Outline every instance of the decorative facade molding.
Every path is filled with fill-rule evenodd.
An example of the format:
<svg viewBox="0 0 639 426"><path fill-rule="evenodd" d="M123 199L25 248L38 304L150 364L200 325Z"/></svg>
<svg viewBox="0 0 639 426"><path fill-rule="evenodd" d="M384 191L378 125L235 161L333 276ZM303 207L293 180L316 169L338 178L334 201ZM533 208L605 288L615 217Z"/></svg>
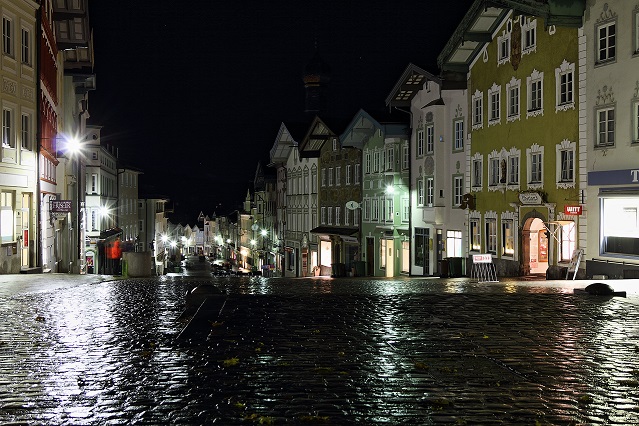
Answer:
<svg viewBox="0 0 639 426"><path fill-rule="evenodd" d="M615 98L612 86L608 87L609 86L604 86L597 91L596 105L603 105L615 103Z"/></svg>
<svg viewBox="0 0 639 426"><path fill-rule="evenodd" d="M617 17L617 13L613 11L609 7L608 3L604 3L602 10L602 11L599 16L594 23L598 24L618 18Z"/></svg>

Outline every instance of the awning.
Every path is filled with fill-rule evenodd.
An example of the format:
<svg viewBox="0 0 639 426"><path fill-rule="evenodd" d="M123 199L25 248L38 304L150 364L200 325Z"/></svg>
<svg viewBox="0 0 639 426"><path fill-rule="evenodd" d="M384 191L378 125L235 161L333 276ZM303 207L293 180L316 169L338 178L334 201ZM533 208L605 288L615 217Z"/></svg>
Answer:
<svg viewBox="0 0 639 426"><path fill-rule="evenodd" d="M358 232L360 228L341 227L321 226L313 229L310 232L314 234L335 235L340 236L350 236Z"/></svg>

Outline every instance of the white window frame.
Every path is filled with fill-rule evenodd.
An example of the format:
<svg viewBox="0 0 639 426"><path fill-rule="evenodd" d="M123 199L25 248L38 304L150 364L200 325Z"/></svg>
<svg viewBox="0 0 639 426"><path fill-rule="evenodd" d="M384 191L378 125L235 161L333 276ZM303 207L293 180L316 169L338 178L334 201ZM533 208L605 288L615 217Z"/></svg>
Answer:
<svg viewBox="0 0 639 426"><path fill-rule="evenodd" d="M424 154L425 131L422 127L421 128L417 130L416 147L416 156L419 157L423 156Z"/></svg>
<svg viewBox="0 0 639 426"><path fill-rule="evenodd" d="M469 217L469 250L473 252L477 252L481 251L481 225L479 217Z"/></svg>
<svg viewBox="0 0 639 426"><path fill-rule="evenodd" d="M558 68L555 69L556 92L556 112L561 111L565 111L569 109L575 109L575 63L569 63L564 59L562 63Z"/></svg>
<svg viewBox="0 0 639 426"><path fill-rule="evenodd" d="M375 222L379 220L379 199L375 197L374 196L371 200L371 221Z"/></svg>
<svg viewBox="0 0 639 426"><path fill-rule="evenodd" d="M410 205L409 198L405 197L401 199L402 211L402 222L405 223L409 222L410 218Z"/></svg>
<svg viewBox="0 0 639 426"><path fill-rule="evenodd" d="M377 150L375 150L373 154L373 172L377 173L378 172L380 171L380 167L379 169L380 163L380 152Z"/></svg>
<svg viewBox="0 0 639 426"><path fill-rule="evenodd" d="M501 183L501 158L499 154L495 150L489 154L488 159L488 189L491 191L497 190Z"/></svg>
<svg viewBox="0 0 639 426"><path fill-rule="evenodd" d="M634 55L635 55L639 54L639 11L635 7L634 15L633 20L634 18L634 24L633 28L634 34L633 33L634 38L633 43L633 51Z"/></svg>
<svg viewBox="0 0 639 426"><path fill-rule="evenodd" d="M527 164L527 189L535 190L538 189L543 189L544 173L543 174L544 154L544 147L534 143L531 147L526 150ZM536 165L536 170L532 170L534 165Z"/></svg>
<svg viewBox="0 0 639 426"><path fill-rule="evenodd" d="M409 169L410 165L409 147L408 143L404 143L402 147L402 169L407 170L405 169Z"/></svg>
<svg viewBox="0 0 639 426"><path fill-rule="evenodd" d="M390 223L394 222L394 200L392 197L388 197L385 199L386 209L385 221Z"/></svg>
<svg viewBox="0 0 639 426"><path fill-rule="evenodd" d="M336 168L335 166L335 186L341 186L341 166L337 166Z"/></svg>
<svg viewBox="0 0 639 426"><path fill-rule="evenodd" d="M483 156L476 152L471 162L472 166L472 187L474 190L478 190L482 188L483 184Z"/></svg>
<svg viewBox="0 0 639 426"><path fill-rule="evenodd" d="M321 207L321 224L326 224L326 207Z"/></svg>
<svg viewBox="0 0 639 426"><path fill-rule="evenodd" d="M2 111L2 146L6 148L15 148L14 121L14 112L13 108L4 107Z"/></svg>
<svg viewBox="0 0 639 426"><path fill-rule="evenodd" d="M531 18L529 17L524 19L521 32L522 38L521 44L522 48L522 56L536 52L537 43L537 35L536 31L537 27L537 19Z"/></svg>
<svg viewBox="0 0 639 426"><path fill-rule="evenodd" d="M352 166L350 165L346 165L345 186L346 185L350 185L351 183L351 172Z"/></svg>
<svg viewBox="0 0 639 426"><path fill-rule="evenodd" d="M334 172L332 167L329 167L328 170L328 186L330 187L334 186L333 185Z"/></svg>
<svg viewBox="0 0 639 426"><path fill-rule="evenodd" d="M511 32L506 29L498 36L497 47L498 52L497 65L499 66L504 64L510 62L511 42ZM512 27L512 22L509 20L507 24Z"/></svg>
<svg viewBox="0 0 639 426"><path fill-rule="evenodd" d="M370 174L371 172L371 155L370 151L367 151L365 157L365 172L366 174Z"/></svg>
<svg viewBox="0 0 639 426"><path fill-rule="evenodd" d="M458 207L462 204L462 200L464 188L463 175L453 176L453 207Z"/></svg>
<svg viewBox="0 0 639 426"><path fill-rule="evenodd" d="M510 187L514 186L519 187L520 181L520 156L519 152L518 152L508 154L507 172L508 174L507 181L507 185Z"/></svg>
<svg viewBox="0 0 639 426"><path fill-rule="evenodd" d="M494 217L485 217L485 224L486 236L485 247L486 253L497 254L497 219Z"/></svg>
<svg viewBox="0 0 639 426"><path fill-rule="evenodd" d="M516 120L520 120L520 113L521 91L521 79L516 79L512 77L509 83L506 84L507 110L507 122L511 122Z"/></svg>
<svg viewBox="0 0 639 426"><path fill-rule="evenodd" d="M483 92L477 91L471 96L472 116L472 130L477 130L483 128Z"/></svg>
<svg viewBox="0 0 639 426"><path fill-rule="evenodd" d="M14 56L14 34L13 36L14 28L14 19L8 16L3 15L2 22L3 54L12 57Z"/></svg>
<svg viewBox="0 0 639 426"><path fill-rule="evenodd" d="M503 257L514 257L515 253L515 240L514 219L504 219L502 216L501 223L501 251L500 255Z"/></svg>
<svg viewBox="0 0 639 426"><path fill-rule="evenodd" d="M429 208L434 206L434 177L427 177L426 180L426 204Z"/></svg>
<svg viewBox="0 0 639 426"><path fill-rule="evenodd" d="M391 146L386 149L386 171L394 171L394 147Z"/></svg>
<svg viewBox="0 0 639 426"><path fill-rule="evenodd" d="M327 170L328 169L324 168L322 169L321 170L321 187L326 187L327 179Z"/></svg>
<svg viewBox="0 0 639 426"><path fill-rule="evenodd" d="M33 120L32 119L32 114L26 112L22 112L21 117L21 146L23 150L29 151L33 149L33 145L32 136L33 132L32 127Z"/></svg>
<svg viewBox="0 0 639 426"><path fill-rule="evenodd" d="M488 121L488 126L499 124L501 121L500 111L501 107L501 86L493 83L492 87L488 89L488 106L489 110Z"/></svg>
<svg viewBox="0 0 639 426"><path fill-rule="evenodd" d="M359 164L355 164L354 173L354 184L359 184L360 182L360 173L361 165Z"/></svg>
<svg viewBox="0 0 639 426"><path fill-rule="evenodd" d="M8 243L14 241L15 237L14 233L15 231L15 213L14 209L15 205L15 193L11 191L2 191L0 194L0 239L2 243Z"/></svg>
<svg viewBox="0 0 639 426"><path fill-rule="evenodd" d="M317 192L317 170L316 165L313 165L311 169L311 193L316 194Z"/></svg>
<svg viewBox="0 0 639 426"><path fill-rule="evenodd" d="M576 187L576 171L575 167L576 161L576 142L572 142L565 138L562 142L556 145L556 178L557 188L566 189Z"/></svg>
<svg viewBox="0 0 639 426"><path fill-rule="evenodd" d="M598 24L595 29L596 50L595 57L595 65L610 63L616 61L616 55L618 36L616 26L616 20L611 20L609 21Z"/></svg>
<svg viewBox="0 0 639 426"><path fill-rule="evenodd" d="M327 208L327 225L332 225L333 223L333 208L334 207L330 206L328 207Z"/></svg>
<svg viewBox="0 0 639 426"><path fill-rule="evenodd" d="M369 198L364 198L363 203L363 210L362 208L363 214L363 220L368 222L370 219L370 215L371 203Z"/></svg>
<svg viewBox="0 0 639 426"><path fill-rule="evenodd" d="M637 99L633 101L632 106L632 114L633 130L633 134L632 143L634 144L638 144L639 142L639 99Z"/></svg>
<svg viewBox="0 0 639 426"><path fill-rule="evenodd" d="M544 73L534 69L531 75L527 77L528 102L527 105L527 118L543 115L543 102L544 98L543 91L543 83ZM538 93L538 97L534 95Z"/></svg>
<svg viewBox="0 0 639 426"><path fill-rule="evenodd" d="M22 27L21 30L21 63L28 66L32 66L32 50L31 46L33 45L31 38L32 31L28 28Z"/></svg>
<svg viewBox="0 0 639 426"><path fill-rule="evenodd" d="M595 121L596 129L596 147L601 147L606 148L615 146L616 134L616 118L615 105L607 105L600 108L596 109Z"/></svg>
<svg viewBox="0 0 639 426"><path fill-rule="evenodd" d="M426 153L431 155L434 151L434 124L428 124L426 127Z"/></svg>
<svg viewBox="0 0 639 426"><path fill-rule="evenodd" d="M463 151L464 147L464 119L460 118L453 121L453 128L454 140L453 151Z"/></svg>
<svg viewBox="0 0 639 426"><path fill-rule="evenodd" d="M341 220L341 208L340 206L336 206L335 209L335 224L336 226L340 226Z"/></svg>
<svg viewBox="0 0 639 426"><path fill-rule="evenodd" d="M417 180L417 205L421 207L424 206L425 197L423 196L425 195L424 190L424 179L420 176Z"/></svg>

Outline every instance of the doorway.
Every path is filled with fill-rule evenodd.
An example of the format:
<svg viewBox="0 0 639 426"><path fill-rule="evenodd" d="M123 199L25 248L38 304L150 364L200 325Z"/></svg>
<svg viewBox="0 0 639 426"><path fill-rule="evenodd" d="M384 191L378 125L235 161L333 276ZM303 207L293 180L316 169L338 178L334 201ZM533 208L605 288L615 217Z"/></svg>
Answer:
<svg viewBox="0 0 639 426"><path fill-rule="evenodd" d="M374 260L375 256L374 243L374 237L366 237L366 254L367 276L374 276Z"/></svg>
<svg viewBox="0 0 639 426"><path fill-rule="evenodd" d="M542 219L536 217L534 218L529 218L524 222L524 226L522 231L523 275L545 275L548 268L549 260L549 241L546 228Z"/></svg>
<svg viewBox="0 0 639 426"><path fill-rule="evenodd" d="M386 277L394 277L395 273L394 272L394 267L395 265L393 253L394 253L394 239L386 239L386 254L385 252L386 259Z"/></svg>

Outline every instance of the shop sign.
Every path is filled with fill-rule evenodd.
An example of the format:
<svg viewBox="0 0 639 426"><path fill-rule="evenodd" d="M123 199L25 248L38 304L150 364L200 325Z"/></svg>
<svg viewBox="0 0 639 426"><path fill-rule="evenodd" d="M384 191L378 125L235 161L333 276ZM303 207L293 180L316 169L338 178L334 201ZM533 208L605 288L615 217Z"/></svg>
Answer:
<svg viewBox="0 0 639 426"><path fill-rule="evenodd" d="M611 185L634 184L639 184L639 169L625 169L623 170L618 170L598 171L588 172L588 185Z"/></svg>
<svg viewBox="0 0 639 426"><path fill-rule="evenodd" d="M492 263L492 256L489 252L488 254L479 254L473 255L473 263L477 264L478 263Z"/></svg>
<svg viewBox="0 0 639 426"><path fill-rule="evenodd" d="M582 215L582 206L571 206L567 205L565 206L564 207L564 213L567 215Z"/></svg>
<svg viewBox="0 0 639 426"><path fill-rule="evenodd" d="M525 192L519 194L519 198L520 202L524 205L538 205L542 203L542 197L539 193L535 192Z"/></svg>
<svg viewBox="0 0 639 426"><path fill-rule="evenodd" d="M70 213L72 210L72 201L68 200L51 200L50 203L50 211L53 213Z"/></svg>

